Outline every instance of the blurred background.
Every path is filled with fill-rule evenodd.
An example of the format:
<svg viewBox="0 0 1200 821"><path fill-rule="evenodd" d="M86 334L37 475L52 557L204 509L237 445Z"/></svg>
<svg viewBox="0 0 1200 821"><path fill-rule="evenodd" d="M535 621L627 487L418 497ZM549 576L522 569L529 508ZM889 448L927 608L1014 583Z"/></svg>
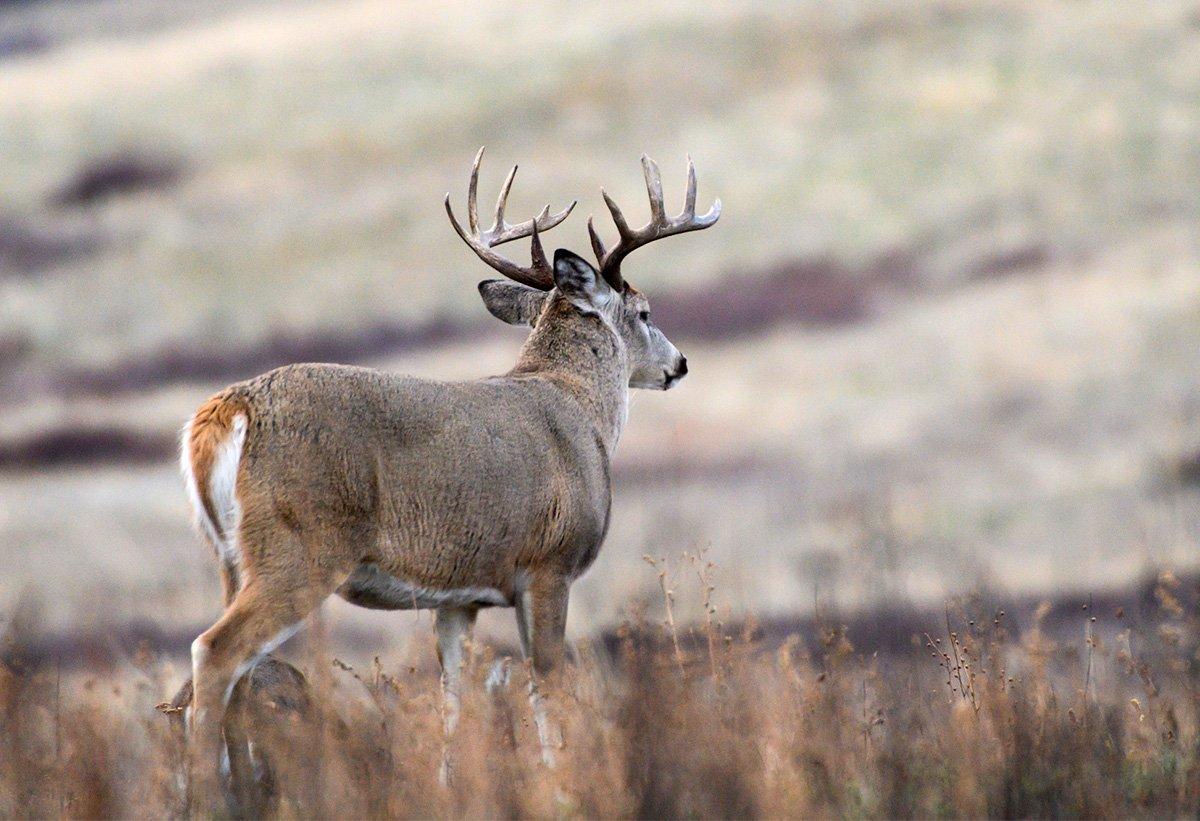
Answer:
<svg viewBox="0 0 1200 821"><path fill-rule="evenodd" d="M640 250L624 273L651 296L657 321L688 356L692 375L670 394L637 394L616 463L613 526L599 561L576 587L570 629L578 637L615 623L659 581L642 556L665 557L690 574L684 550L716 562L720 606L736 617L931 603L982 588L1025 597L1108 590L1166 568L1186 573L1200 562L1200 4L920 0L789 2L400 2L396 0L225 0L200 4L159 0L9 0L0 11L0 613L36 596L47 631L150 624L192 635L218 615L216 561L192 530L174 454L179 427L199 402L225 384L293 360L349 361L431 378L472 378L506 371L524 335L487 315L474 285L491 274L452 233L441 204L448 190L461 211L473 152L486 143L480 198L489 203L510 164L522 164L508 210L515 220L578 198L581 206L546 241L585 252L588 213L613 236L598 190L602 184L638 223L648 214L638 160L643 151L660 161L671 208L681 203L686 153L698 164L701 208L718 195L726 208L717 227ZM428 626L428 614L372 615L334 601L325 612L336 628L395 633ZM696 616L700 604L681 594L679 618ZM484 628L507 631L508 614L490 613Z"/></svg>

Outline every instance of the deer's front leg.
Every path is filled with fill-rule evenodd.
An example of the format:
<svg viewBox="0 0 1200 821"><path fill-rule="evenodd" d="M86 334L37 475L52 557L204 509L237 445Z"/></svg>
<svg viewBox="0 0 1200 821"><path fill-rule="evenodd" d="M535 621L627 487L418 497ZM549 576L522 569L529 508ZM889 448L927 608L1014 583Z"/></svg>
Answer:
<svg viewBox="0 0 1200 821"><path fill-rule="evenodd" d="M539 736L543 763L550 768L555 765L555 751L562 746L561 732L548 715L546 696L553 696L560 687L569 591L569 581L560 574L547 573L534 576L520 598L518 610L518 626L522 634L523 649L531 656L533 670L530 682L529 698Z"/></svg>
<svg viewBox="0 0 1200 821"><path fill-rule="evenodd" d="M477 615L477 608L441 607L436 612L436 625L439 661L442 669L444 740L443 758L439 777L443 785L448 785L452 776L453 765L451 744L461 710L462 673L466 658L466 644L470 637Z"/></svg>

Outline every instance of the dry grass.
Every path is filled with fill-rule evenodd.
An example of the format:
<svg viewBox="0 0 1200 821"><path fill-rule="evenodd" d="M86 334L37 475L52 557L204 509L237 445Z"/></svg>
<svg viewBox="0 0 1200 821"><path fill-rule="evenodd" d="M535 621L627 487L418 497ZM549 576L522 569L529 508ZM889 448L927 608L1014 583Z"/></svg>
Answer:
<svg viewBox="0 0 1200 821"><path fill-rule="evenodd" d="M482 687L493 653L476 647L462 725L453 748L456 774L450 790L438 786L437 771L442 754L440 698L427 641L413 641L408 657L359 669L333 659L318 640L303 659L314 707L303 715L268 700L252 735L271 768L270 814L286 817L1032 817L1179 817L1200 809L1200 627L1195 608L1197 594L1164 573L1150 604L1109 640L1101 641L1088 612L1080 612L1078 641L1057 644L1037 620L1017 636L1007 615L960 602L906 653L866 655L855 650L834 620L813 636L794 636L773 649L755 643L750 627L734 631L714 617L683 632L637 620L623 627L613 653L584 645L555 704L567 738L556 770L542 768L525 698L526 669L513 663L509 683L490 695ZM124 674L96 671L59 682L53 669L5 667L0 678L0 813L6 817L177 816L187 814L182 742L150 705L169 691L170 668L142 656ZM694 583L711 595L710 575L700 562L689 568Z"/></svg>

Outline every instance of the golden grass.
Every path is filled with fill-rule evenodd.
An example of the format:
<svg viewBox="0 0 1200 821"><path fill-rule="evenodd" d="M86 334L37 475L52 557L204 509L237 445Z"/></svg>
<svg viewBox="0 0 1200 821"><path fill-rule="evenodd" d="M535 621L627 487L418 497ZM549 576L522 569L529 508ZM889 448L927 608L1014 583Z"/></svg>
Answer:
<svg viewBox="0 0 1200 821"><path fill-rule="evenodd" d="M302 712L264 696L251 734L271 771L267 813L278 817L1180 817L1200 809L1200 655L1200 619L1179 601L1195 601L1169 573L1155 587L1157 602L1109 640L1101 640L1088 613L1080 613L1080 641L1056 644L1037 620L1018 636L1006 614L958 604L905 654L867 655L854 649L837 623L769 648L712 618L681 633L639 620L626 624L608 652L598 644L582 647L554 703L566 739L556 770L541 767L525 694L526 668L513 662L509 683L489 695L482 685L493 653L475 647L462 725L451 747L455 777L447 790L436 780L443 749L438 685L432 670L410 664L356 670L314 643L305 662L313 705ZM149 705L168 691L169 669L144 657L118 682L95 670L80 687L59 683L53 670L4 668L0 677L0 813L6 817L178 817L188 812L183 743ZM703 566L695 583L710 588Z"/></svg>

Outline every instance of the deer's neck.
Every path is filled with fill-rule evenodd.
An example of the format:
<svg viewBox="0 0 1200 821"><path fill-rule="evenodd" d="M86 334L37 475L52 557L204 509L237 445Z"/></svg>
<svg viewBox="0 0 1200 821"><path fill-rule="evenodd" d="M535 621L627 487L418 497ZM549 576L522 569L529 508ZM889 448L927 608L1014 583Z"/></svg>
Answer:
<svg viewBox="0 0 1200 821"><path fill-rule="evenodd" d="M599 317L580 315L567 306L551 306L525 343L511 374L535 374L546 377L572 395L590 416L610 453L615 448L627 418L629 382L624 344L612 327Z"/></svg>

